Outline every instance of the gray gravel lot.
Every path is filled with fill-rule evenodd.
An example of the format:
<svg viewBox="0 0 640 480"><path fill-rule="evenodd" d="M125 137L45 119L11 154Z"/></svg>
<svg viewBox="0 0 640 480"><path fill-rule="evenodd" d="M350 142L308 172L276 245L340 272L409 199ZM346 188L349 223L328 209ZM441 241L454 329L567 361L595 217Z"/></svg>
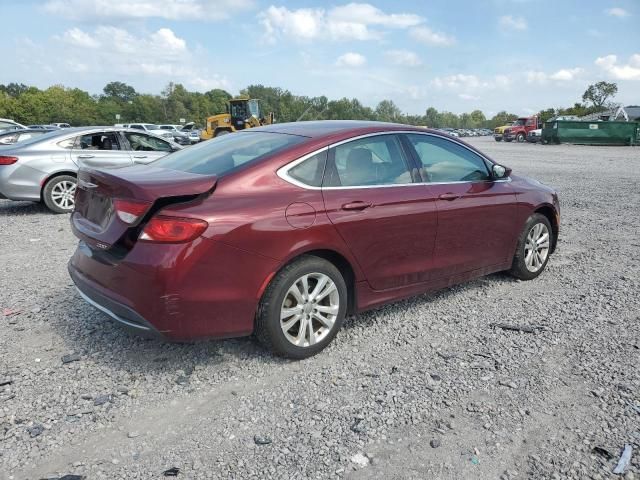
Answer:
<svg viewBox="0 0 640 480"><path fill-rule="evenodd" d="M625 479L640 477L640 148L524 145L496 143L486 136L470 141L519 173L531 175L559 190L562 206L561 242L545 273L535 281L521 282L500 274L402 302L352 318L326 352L297 363L271 357L250 338L177 345L142 339L123 331L77 297L65 267L76 245L65 216L52 215L36 204L0 201L0 479L58 478L70 473L97 478L163 478L163 471L176 467L180 478L346 478L521 479L609 478L626 443L634 448ZM533 334L492 328L492 322L539 326Z"/></svg>

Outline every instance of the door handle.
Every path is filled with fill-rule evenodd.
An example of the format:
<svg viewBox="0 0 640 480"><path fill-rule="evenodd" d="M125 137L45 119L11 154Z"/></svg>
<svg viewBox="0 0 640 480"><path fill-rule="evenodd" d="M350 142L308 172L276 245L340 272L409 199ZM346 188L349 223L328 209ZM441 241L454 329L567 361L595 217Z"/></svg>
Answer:
<svg viewBox="0 0 640 480"><path fill-rule="evenodd" d="M132 157L138 159L147 158L147 155L136 155Z"/></svg>
<svg viewBox="0 0 640 480"><path fill-rule="evenodd" d="M84 154L82 155L78 155L78 158L81 159L88 159L93 158L96 156L94 155L88 154Z"/></svg>
<svg viewBox="0 0 640 480"><path fill-rule="evenodd" d="M366 209L372 206L372 204L370 203L365 202L361 201L356 201L348 203L347 203L341 206L342 210L350 210L361 211Z"/></svg>
<svg viewBox="0 0 640 480"><path fill-rule="evenodd" d="M444 193L446 194L441 194L439 197L439 199L443 200L452 201L457 199L461 197L461 195L452 193Z"/></svg>

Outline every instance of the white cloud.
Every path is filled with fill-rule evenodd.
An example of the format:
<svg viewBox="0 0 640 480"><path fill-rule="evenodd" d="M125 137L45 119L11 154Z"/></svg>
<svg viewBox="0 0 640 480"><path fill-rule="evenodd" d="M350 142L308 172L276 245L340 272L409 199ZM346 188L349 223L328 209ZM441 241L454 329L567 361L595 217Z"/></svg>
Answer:
<svg viewBox="0 0 640 480"><path fill-rule="evenodd" d="M89 35L83 31L77 28L72 28L64 33L62 38L66 43L80 47L87 48L98 48L100 45L99 41Z"/></svg>
<svg viewBox="0 0 640 480"><path fill-rule="evenodd" d="M615 79L622 80L640 80L640 54L635 54L630 57L628 64L619 64L617 56L612 54L602 57L600 57L595 60L595 64L606 72Z"/></svg>
<svg viewBox="0 0 640 480"><path fill-rule="evenodd" d="M616 7L605 10L605 13L610 16L619 17L617 18L622 18L630 16L630 15L627 11L622 8Z"/></svg>
<svg viewBox="0 0 640 480"><path fill-rule="evenodd" d="M575 79L575 77L582 73L584 69L576 67L576 68L565 69L561 69L549 76L550 80L565 81L570 81Z"/></svg>
<svg viewBox="0 0 640 480"><path fill-rule="evenodd" d="M372 5L364 3L351 3L346 5L332 8L329 13L331 20L338 22L354 22L397 28L406 28L420 24L423 20L419 15L403 13L397 14L387 14Z"/></svg>
<svg viewBox="0 0 640 480"><path fill-rule="evenodd" d="M66 17L75 20L86 20L103 22L108 19L124 19L161 18L169 20L196 20L205 21L226 19L236 13L250 9L254 6L254 0L47 0L44 6L46 12Z"/></svg>
<svg viewBox="0 0 640 480"><path fill-rule="evenodd" d="M146 35L135 35L122 28L111 26L100 26L89 32L74 27L53 39L65 44L65 55L68 59L64 68L82 74L104 74L135 77L143 76L156 77L181 82L200 90L207 90L213 88L229 88L226 79L203 68L191 54L185 40L177 36L171 29L163 28Z"/></svg>
<svg viewBox="0 0 640 480"><path fill-rule="evenodd" d="M353 67L359 67L363 66L366 62L366 58L361 54L352 52L349 52L342 55L338 58L336 62L336 66Z"/></svg>
<svg viewBox="0 0 640 480"><path fill-rule="evenodd" d="M456 90L462 90L466 91L488 86L489 84L485 82L481 82L477 76L473 75L459 74L443 77L435 77L431 83L434 87L441 89L446 88Z"/></svg>
<svg viewBox="0 0 640 480"><path fill-rule="evenodd" d="M288 37L304 41L319 38L325 38L333 40L365 40L380 39L384 33L384 28L407 28L421 23L423 19L417 15L405 13L395 14L388 14L370 4L362 3L351 3L345 5L334 7L328 10L321 8L303 8L291 10L283 6L278 7L271 5L258 16L267 36L273 39L280 36Z"/></svg>
<svg viewBox="0 0 640 480"><path fill-rule="evenodd" d="M76 28L68 30L60 37L62 41L70 45L82 48L94 48L101 47L102 52L113 51L123 54L131 54L150 61L159 61L173 58L186 52L186 41L176 36L173 31L167 28L162 28L146 37L136 37L123 28L108 26L101 26L96 28L93 34L88 33ZM143 57L138 54L144 52Z"/></svg>
<svg viewBox="0 0 640 480"><path fill-rule="evenodd" d="M403 66L414 67L422 65L422 61L417 54L411 51L403 50L390 50L385 52L385 56L395 65Z"/></svg>
<svg viewBox="0 0 640 480"><path fill-rule="evenodd" d="M550 81L561 82L569 82L575 80L578 76L584 72L584 69L577 67L573 68L564 68L550 74L540 71L530 71L526 72L526 81L531 84L535 84L544 85Z"/></svg>
<svg viewBox="0 0 640 480"><path fill-rule="evenodd" d="M412 28L410 31L410 36L414 39L425 44L437 46L449 46L455 44L455 38L451 36L442 33L436 32L425 26Z"/></svg>
<svg viewBox="0 0 640 480"><path fill-rule="evenodd" d="M510 15L504 15L499 18L499 24L503 29L508 30L515 30L520 31L527 30L528 26L526 21L522 16L517 17Z"/></svg>
<svg viewBox="0 0 640 480"><path fill-rule="evenodd" d="M466 93L462 93L457 96L460 98L460 99L469 101L472 100L479 100L480 97L472 95Z"/></svg>

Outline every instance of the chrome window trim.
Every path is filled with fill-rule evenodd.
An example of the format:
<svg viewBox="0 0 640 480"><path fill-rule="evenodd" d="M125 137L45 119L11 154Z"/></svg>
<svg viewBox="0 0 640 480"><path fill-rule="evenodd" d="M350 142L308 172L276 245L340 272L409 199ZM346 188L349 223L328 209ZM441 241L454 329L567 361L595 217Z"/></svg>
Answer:
<svg viewBox="0 0 640 480"><path fill-rule="evenodd" d="M399 130L397 131L390 131L369 133L336 142L320 148L286 164L276 171L277 176L289 183L308 190L336 190L377 188L402 187L420 185L442 185L472 183L483 183L489 181L497 183L511 182L511 176L505 179L493 180L462 181L442 182L417 182L398 184L369 185L359 186L317 187L308 185L288 175L288 171L292 168L303 162L314 155L346 143L374 136L397 134L410 134L423 135L440 138L444 139L465 148L493 166L495 163L480 153L472 149L458 141L450 138L428 132L423 132L411 130Z"/></svg>

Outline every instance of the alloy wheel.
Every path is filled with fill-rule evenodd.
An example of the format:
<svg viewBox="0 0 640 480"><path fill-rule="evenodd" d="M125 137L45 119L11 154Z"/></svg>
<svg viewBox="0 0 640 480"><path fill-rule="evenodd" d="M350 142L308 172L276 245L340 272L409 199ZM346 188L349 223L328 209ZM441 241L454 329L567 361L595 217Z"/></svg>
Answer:
<svg viewBox="0 0 640 480"><path fill-rule="evenodd" d="M309 273L298 278L289 288L282 303L280 317L280 325L286 339L291 343L299 347L309 347L323 340L332 331L340 309L340 296L335 283L328 275L321 273Z"/></svg>
<svg viewBox="0 0 640 480"><path fill-rule="evenodd" d="M54 185L51 191L51 199L54 204L60 208L66 210L71 210L74 206L74 197L76 189L76 183L68 180L63 180Z"/></svg>
<svg viewBox="0 0 640 480"><path fill-rule="evenodd" d="M540 270L544 265L549 254L550 242L550 233L548 227L543 223L536 223L529 232L526 239L525 247L525 263L526 267L530 272L534 273Z"/></svg>

